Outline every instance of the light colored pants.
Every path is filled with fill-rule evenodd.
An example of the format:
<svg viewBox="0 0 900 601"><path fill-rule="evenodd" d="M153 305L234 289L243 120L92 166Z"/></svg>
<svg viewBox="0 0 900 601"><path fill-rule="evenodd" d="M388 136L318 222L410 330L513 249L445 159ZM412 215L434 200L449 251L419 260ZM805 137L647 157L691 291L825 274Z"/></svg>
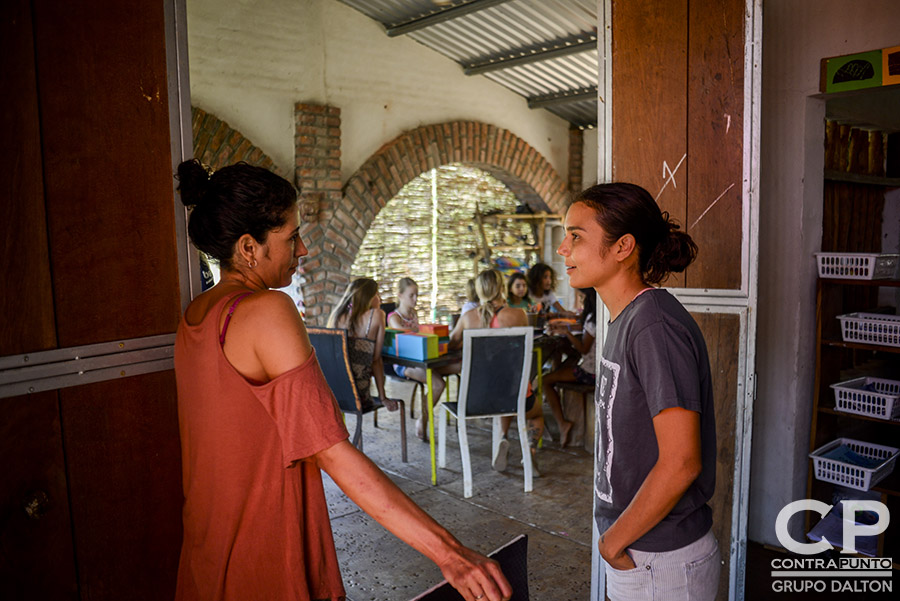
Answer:
<svg viewBox="0 0 900 601"><path fill-rule="evenodd" d="M607 595L611 601L714 601L718 589L721 560L716 540L711 531L693 543L673 551L654 553L629 549L625 550L638 567L630 570L616 570L605 564Z"/></svg>

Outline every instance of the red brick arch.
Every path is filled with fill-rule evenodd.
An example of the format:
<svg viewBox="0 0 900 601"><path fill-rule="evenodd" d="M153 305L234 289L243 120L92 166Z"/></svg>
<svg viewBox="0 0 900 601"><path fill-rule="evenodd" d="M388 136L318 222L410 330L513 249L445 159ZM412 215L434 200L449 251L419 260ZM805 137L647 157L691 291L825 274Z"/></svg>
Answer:
<svg viewBox="0 0 900 601"><path fill-rule="evenodd" d="M269 157L262 150L251 143L244 135L216 116L196 107L192 107L192 122L193 156L214 170L237 162L242 161L265 168L282 175Z"/></svg>
<svg viewBox="0 0 900 601"><path fill-rule="evenodd" d="M520 200L535 209L561 213L565 208L568 196L566 182L542 155L523 140L507 130L488 124L471 121L459 121L419 127L401 135L381 148L366 161L344 186L340 200L322 208L317 222L307 224L303 233L311 253L304 261L307 283L304 287L308 320L312 323L323 323L333 305L350 280L350 269L369 227L378 213L407 183L427 170L451 163L462 163L483 169L504 182Z"/></svg>

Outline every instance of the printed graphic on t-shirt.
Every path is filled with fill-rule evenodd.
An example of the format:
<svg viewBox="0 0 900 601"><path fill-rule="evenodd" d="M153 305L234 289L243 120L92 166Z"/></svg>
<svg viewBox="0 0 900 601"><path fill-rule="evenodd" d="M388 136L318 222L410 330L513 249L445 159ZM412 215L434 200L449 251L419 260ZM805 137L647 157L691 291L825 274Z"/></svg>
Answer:
<svg viewBox="0 0 900 601"><path fill-rule="evenodd" d="M611 480L611 470L615 445L613 436L612 423L613 407L616 399L616 395L620 365L605 359L601 357L599 372L596 376L597 388L595 393L597 444L596 455L598 462L598 469L595 478L595 491L598 499L612 505L613 492Z"/></svg>

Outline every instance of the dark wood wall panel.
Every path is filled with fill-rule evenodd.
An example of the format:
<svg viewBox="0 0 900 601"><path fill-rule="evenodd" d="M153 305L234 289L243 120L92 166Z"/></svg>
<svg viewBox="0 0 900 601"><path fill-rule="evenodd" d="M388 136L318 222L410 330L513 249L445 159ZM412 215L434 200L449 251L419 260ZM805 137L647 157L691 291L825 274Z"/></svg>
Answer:
<svg viewBox="0 0 900 601"><path fill-rule="evenodd" d="M27 601L76 599L77 587L62 443L60 435L59 402L55 390L26 396L0 399L0 457L5 458L0 464L0 577L0 599Z"/></svg>
<svg viewBox="0 0 900 601"><path fill-rule="evenodd" d="M612 158L613 180L635 183L643 187L658 200L659 205L683 225L686 218L687 160L681 162L687 152L687 86L688 0L651 0L639 2L628 0L612 0ZM674 275L665 285L680 286L685 282L682 275Z"/></svg>
<svg viewBox="0 0 900 601"><path fill-rule="evenodd" d="M181 538L182 491L174 371L167 371L67 389L59 391L65 444L67 453L72 515L80 582L83 598L99 600L128 598L135 601L173 598Z"/></svg>
<svg viewBox="0 0 900 601"><path fill-rule="evenodd" d="M4 137L0 158L0 238L3 243L0 276L4 285L14 287L15 293L0 294L0 356L19 354L54 348L56 341L43 188L39 121L31 13L29 0L14 0L5 4L0 19L0 89L4 90L0 104L0 130Z"/></svg>
<svg viewBox="0 0 900 601"><path fill-rule="evenodd" d="M659 0L644 2L612 1L612 160L614 181L630 181L645 187L696 241L700 252L697 260L683 276L675 276L665 283L669 286L735 289L741 286L744 56L744 0Z"/></svg>
<svg viewBox="0 0 900 601"><path fill-rule="evenodd" d="M718 599L728 599L729 554L730 546L734 478L736 409L739 346L740 342L740 319L738 315L725 314L691 313L704 335L710 359L715 405L717 433L717 454L716 487L711 504L713 511L713 530L719 543L724 563L721 574Z"/></svg>
<svg viewBox="0 0 900 601"><path fill-rule="evenodd" d="M156 0L64 2L34 0L36 55L42 129L46 196L59 345L67 346L174 332L180 311L170 157L164 17L164 4Z"/></svg>
<svg viewBox="0 0 900 601"><path fill-rule="evenodd" d="M738 289L741 283L742 181L743 166L744 24L744 0L689 0L688 87L688 123L687 198L686 227L700 248L697 260L687 271L686 285L693 288Z"/></svg>

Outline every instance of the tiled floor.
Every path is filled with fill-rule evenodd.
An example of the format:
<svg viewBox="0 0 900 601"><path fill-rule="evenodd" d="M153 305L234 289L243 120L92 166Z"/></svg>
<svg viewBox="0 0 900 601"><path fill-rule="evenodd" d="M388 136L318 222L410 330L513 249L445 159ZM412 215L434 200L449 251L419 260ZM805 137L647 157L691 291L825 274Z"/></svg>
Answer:
<svg viewBox="0 0 900 601"><path fill-rule="evenodd" d="M380 411L379 429L374 428L371 414L364 419L364 450L402 489L465 544L486 553L521 533L528 534L529 589L535 601L561 601L588 600L590 588L591 486L592 456L579 448L559 449L557 444L549 440L539 454L542 477L534 479L534 491L524 494L519 442L512 439L509 467L503 474L490 469L490 432L487 420L470 429L474 497L463 499L461 466L455 428L450 428L447 469L438 469L438 486L430 486L429 446L415 438L415 424L407 415L409 463L400 462L399 414ZM436 566L379 526L343 495L328 477L324 476L330 515L345 585L351 601L405 601L443 579ZM894 598L892 594L838 593L787 593L774 591L770 560L785 554L750 542L747 551L745 599L749 601L833 598L850 600ZM404 399L410 393L402 388L388 393ZM548 428L556 429L554 419L548 416ZM347 426L352 430L355 418L349 417ZM895 570L893 580L900 580Z"/></svg>
<svg viewBox="0 0 900 601"><path fill-rule="evenodd" d="M457 536L466 545L486 553L521 533L528 534L528 555L531 598L545 601L587 599L590 591L591 485L592 457L580 448L560 450L555 442L547 442L539 454L542 477L534 479L534 491L525 494L519 441L512 439L508 469L502 474L490 468L490 424L485 419L469 430L473 472L473 497L464 500L461 464L455 428L449 428L447 469L438 468L438 486L431 486L428 445L416 439L414 422L407 415L409 463L400 462L399 415L381 410L376 431L371 414L364 419L364 451L419 505ZM345 586L351 601L405 601L443 579L440 572L432 563L378 525L347 498L328 477L324 475L329 509ZM409 398L402 388L388 395ZM348 417L348 428L353 429L355 417Z"/></svg>

